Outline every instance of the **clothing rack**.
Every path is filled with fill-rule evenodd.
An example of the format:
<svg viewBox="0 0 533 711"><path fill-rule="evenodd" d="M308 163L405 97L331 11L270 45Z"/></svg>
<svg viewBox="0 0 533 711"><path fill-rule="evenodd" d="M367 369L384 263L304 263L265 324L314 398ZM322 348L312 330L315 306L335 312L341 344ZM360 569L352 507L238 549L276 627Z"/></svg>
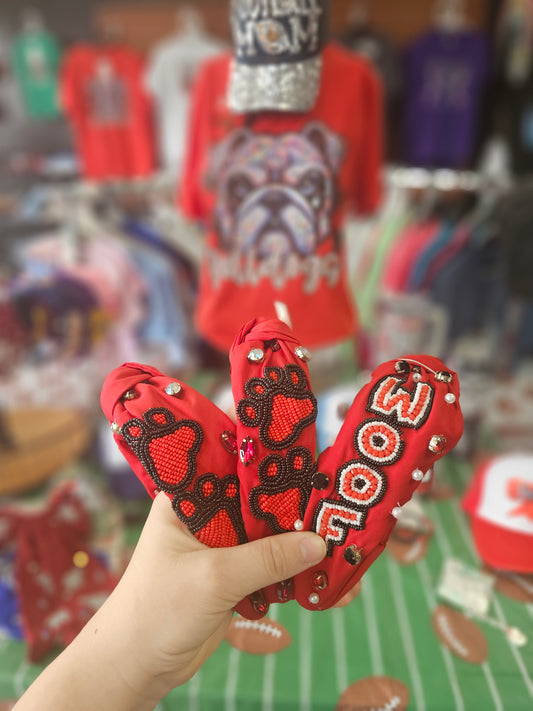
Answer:
<svg viewBox="0 0 533 711"><path fill-rule="evenodd" d="M419 190L432 189L443 192L459 190L466 192L478 192L483 189L495 188L506 189L512 186L512 181L506 176L495 176L488 173L473 171L463 171L448 169L430 169L414 167L393 167L387 168L386 175L387 184L391 187Z"/></svg>

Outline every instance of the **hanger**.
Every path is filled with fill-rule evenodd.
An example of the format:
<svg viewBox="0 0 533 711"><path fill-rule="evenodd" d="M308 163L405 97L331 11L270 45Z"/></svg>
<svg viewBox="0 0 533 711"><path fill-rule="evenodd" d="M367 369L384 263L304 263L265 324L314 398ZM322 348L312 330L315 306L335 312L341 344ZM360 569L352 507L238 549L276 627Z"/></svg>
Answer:
<svg viewBox="0 0 533 711"><path fill-rule="evenodd" d="M183 38L191 38L196 39L206 35L205 23L199 11L194 7L192 3L186 3L177 12L176 16L178 37Z"/></svg>
<svg viewBox="0 0 533 711"><path fill-rule="evenodd" d="M460 32L466 28L468 24L468 19L466 13L465 0L437 0L434 13L434 25L438 30L452 34Z"/></svg>
<svg viewBox="0 0 533 711"><path fill-rule="evenodd" d="M45 27L44 19L42 13L36 8L31 7L24 9L21 15L21 23L22 31L26 34L38 34L44 31Z"/></svg>
<svg viewBox="0 0 533 711"><path fill-rule="evenodd" d="M369 23L369 12L366 0L353 0L349 8L347 18L347 22L350 29L362 29L367 27Z"/></svg>

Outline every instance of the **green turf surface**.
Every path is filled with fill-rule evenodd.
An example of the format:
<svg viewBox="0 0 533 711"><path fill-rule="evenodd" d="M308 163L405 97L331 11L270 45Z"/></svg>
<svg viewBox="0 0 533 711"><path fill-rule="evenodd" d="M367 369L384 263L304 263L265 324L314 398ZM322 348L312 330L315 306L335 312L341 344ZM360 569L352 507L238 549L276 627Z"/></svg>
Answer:
<svg viewBox="0 0 533 711"><path fill-rule="evenodd" d="M479 563L470 538L468 523L457 498L438 502L424 501L423 506L436 528L425 559L410 566L400 566L385 552L365 575L361 594L347 607L320 613L303 610L295 602L273 606L269 615L285 626L292 636L292 644L277 655L253 656L237 651L225 641L191 682L171 693L157 708L164 711L333 711L342 690L359 679L373 675L392 676L404 682L410 689L409 709L436 711L493 711L531 711L533 707L533 607L496 594L490 610L490 617L522 629L529 637L529 643L523 648L513 648L502 632L483 622L478 622L488 639L489 657L484 665L472 665L456 657L441 644L433 632L430 614L437 603L436 588L443 563L450 555L476 568ZM42 667L25 663L23 644L0 640L0 698L16 697L30 684ZM469 475L469 466L449 458L440 475L460 493Z"/></svg>

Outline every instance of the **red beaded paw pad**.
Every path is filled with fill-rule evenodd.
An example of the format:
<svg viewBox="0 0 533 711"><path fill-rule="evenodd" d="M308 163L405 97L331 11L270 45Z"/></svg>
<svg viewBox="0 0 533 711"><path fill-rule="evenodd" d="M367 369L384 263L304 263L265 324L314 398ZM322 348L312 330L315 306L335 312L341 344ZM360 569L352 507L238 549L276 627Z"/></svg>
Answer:
<svg viewBox="0 0 533 711"><path fill-rule="evenodd" d="M144 413L143 418L130 420L122 428L122 435L159 489L171 493L175 493L186 488L194 478L197 466L196 459L203 440L203 431L199 424L192 420L176 420L174 415L166 408L153 408Z"/></svg>
<svg viewBox="0 0 533 711"><path fill-rule="evenodd" d="M249 500L251 512L258 518L265 519L269 524L273 532L278 533L294 530L295 522L303 519L311 490L312 477L315 467L312 455L305 447L294 447L288 451L286 458L276 454L269 455L260 464L258 468L258 476L261 485L251 489Z"/></svg>
<svg viewBox="0 0 533 711"><path fill-rule="evenodd" d="M254 377L247 381L244 389L248 397L241 400L237 405L237 414L241 422L247 427L254 428L259 427L259 437L264 446L276 450L281 450L294 444L306 427L315 422L317 413L316 398L309 389L307 378L303 369L297 365L287 365L283 368L279 367L266 368L264 378Z"/></svg>
<svg viewBox="0 0 533 711"><path fill-rule="evenodd" d="M196 480L193 491L177 494L173 500L173 508L178 516L201 542L212 547L225 547L237 545L246 542L247 538L241 514L239 495L239 482L237 477L229 475L221 479L212 474L207 474Z"/></svg>

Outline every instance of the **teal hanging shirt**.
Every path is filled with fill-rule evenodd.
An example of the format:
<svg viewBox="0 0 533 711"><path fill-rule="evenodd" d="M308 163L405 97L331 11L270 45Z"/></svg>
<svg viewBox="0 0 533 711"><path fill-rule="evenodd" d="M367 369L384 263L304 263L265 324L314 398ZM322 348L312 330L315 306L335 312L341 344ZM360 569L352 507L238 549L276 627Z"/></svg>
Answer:
<svg viewBox="0 0 533 711"><path fill-rule="evenodd" d="M60 56L60 50L58 44L52 35L45 31L21 34L16 40L13 47L13 67L28 116L35 119L53 118L59 114L58 89L58 75Z"/></svg>

